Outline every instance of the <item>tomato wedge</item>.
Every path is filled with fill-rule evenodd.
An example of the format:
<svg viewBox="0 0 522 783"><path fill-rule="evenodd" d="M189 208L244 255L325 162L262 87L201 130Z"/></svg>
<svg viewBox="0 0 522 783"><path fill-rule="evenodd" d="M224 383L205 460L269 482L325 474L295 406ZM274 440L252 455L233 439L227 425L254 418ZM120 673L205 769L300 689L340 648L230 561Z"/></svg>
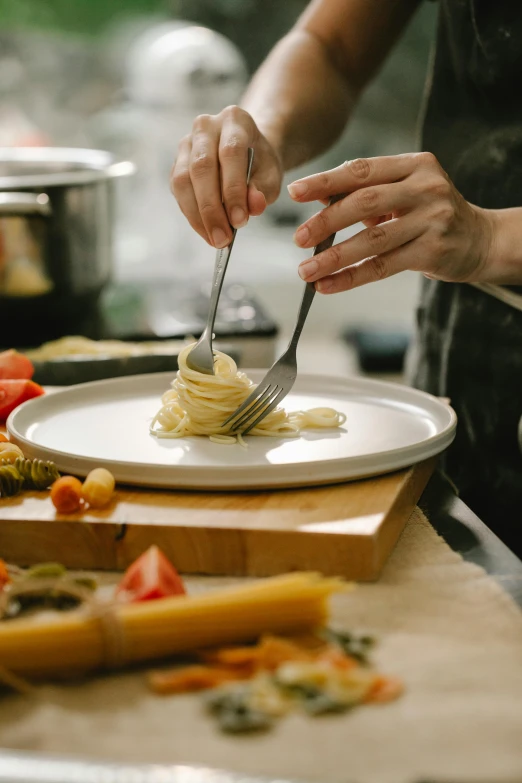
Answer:
<svg viewBox="0 0 522 783"><path fill-rule="evenodd" d="M44 394L44 389L33 381L25 379L13 380L15 379L0 379L0 421L5 421L10 413L17 407L25 401Z"/></svg>
<svg viewBox="0 0 522 783"><path fill-rule="evenodd" d="M34 368L32 363L28 357L13 349L11 349L0 353L0 379L31 379L34 373Z"/></svg>
<svg viewBox="0 0 522 783"><path fill-rule="evenodd" d="M147 550L130 565L116 589L116 595L130 602L137 602L162 598L170 596L184 595L186 591L182 580L175 568L157 546L153 545Z"/></svg>

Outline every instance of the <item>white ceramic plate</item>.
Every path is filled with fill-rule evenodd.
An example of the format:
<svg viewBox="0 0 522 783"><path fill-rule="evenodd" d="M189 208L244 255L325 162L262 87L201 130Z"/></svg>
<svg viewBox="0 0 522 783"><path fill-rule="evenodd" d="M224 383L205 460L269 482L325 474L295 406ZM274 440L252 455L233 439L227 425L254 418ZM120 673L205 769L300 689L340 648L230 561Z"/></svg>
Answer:
<svg viewBox="0 0 522 783"><path fill-rule="evenodd" d="M106 380L78 385L27 402L12 413L7 424L11 439L19 445L27 456L54 461L60 471L85 476L93 467L104 466L112 471L117 481L154 487L205 489L242 489L308 485L345 481L393 471L416 463L444 450L454 438L456 419L454 411L438 399L408 387L360 378L332 378L316 375L300 376L283 404L288 411L323 406L332 407L346 414L346 422L341 429L304 431L299 438L290 439L247 436L248 448L213 443L208 438L158 439L149 434L149 423L159 408L161 395L169 386L173 373L159 373ZM258 382L263 375L262 371L248 371L253 381Z"/></svg>

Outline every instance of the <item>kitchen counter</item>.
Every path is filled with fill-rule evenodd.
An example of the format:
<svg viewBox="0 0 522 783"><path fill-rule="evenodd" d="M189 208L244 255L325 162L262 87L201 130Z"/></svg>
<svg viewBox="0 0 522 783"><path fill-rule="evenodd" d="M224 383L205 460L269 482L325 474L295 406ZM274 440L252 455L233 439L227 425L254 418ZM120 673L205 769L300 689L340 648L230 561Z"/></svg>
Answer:
<svg viewBox="0 0 522 783"><path fill-rule="evenodd" d="M236 762L236 751L241 757L241 742L220 765L213 759L209 766L192 766L188 764L167 764L160 757L153 766L134 765L131 758L125 765L103 763L95 742L82 751L81 755L89 758L84 762L78 759L52 758L34 753L0 751L0 783L49 783L68 783L73 779L80 783L107 781L107 783L127 783L131 779L137 783L243 783L276 783L276 778L242 774L215 769L210 766L234 767ZM522 564L455 494L449 482L439 474L434 474L423 494L419 504L440 536L467 561L482 566L522 607ZM452 601L453 587L459 588L459 580L447 592L437 570L440 565L437 554L421 546L418 552L424 552L424 567L429 570L432 587L420 600L419 607L424 607L424 598L430 598L430 590L443 590ZM377 595L372 596L372 585L361 587L362 605L369 599L368 607L382 604L384 594L397 589L398 571L393 578L388 571L383 584L376 584ZM105 685L93 683L93 696L88 698L85 716L86 721L103 693ZM115 702L115 720L121 721L120 731L125 732L129 702L124 705ZM421 574L415 564L408 580L407 569L401 571L406 577L400 589L422 583ZM277 783L295 783L306 778L301 766L300 775L277 775ZM411 524L403 537L401 552L411 552ZM480 573L477 575L464 598L482 589ZM50 716L59 707L60 701L51 699L49 704ZM392 647L391 658L396 667L402 657ZM412 690L422 687L418 678L412 674ZM77 706L70 715L73 721L80 720L80 711ZM187 756L192 762L202 763L193 752ZM451 568L457 567L462 575L461 565L456 560L449 563ZM490 609L494 607L488 595L484 599ZM475 605L482 606L478 593L475 598ZM390 604L397 613L397 605L392 599ZM379 728L380 713L375 716ZM428 665L421 655L422 666ZM56 729L58 736L61 730L57 724ZM431 682L429 672L425 681ZM437 617L445 617L439 610ZM80 751L71 750L74 756ZM13 747L7 739L6 746ZM418 779L408 778L409 783ZM459 611L457 602L454 611ZM421 617L425 609L420 608ZM131 738L133 730L129 728Z"/></svg>
<svg viewBox="0 0 522 783"><path fill-rule="evenodd" d="M340 627L371 628L378 639L378 665L408 683L404 697L385 707L364 709L312 722L290 715L268 736L232 739L218 735L194 698L157 699L144 690L141 672L104 677L65 688L46 686L36 703L24 705L15 700L0 704L0 732L4 725L6 747L20 749L20 753L0 752L0 783L34 783L75 781L157 783L286 783L309 780L418 783L422 780L515 780L507 774L522 769L517 708L522 691L519 673L522 619L515 605L482 570L456 556L417 509L412 516L378 584L361 585L332 607L332 622ZM438 528L447 524L452 537L467 559L484 563L495 578L520 574L519 565L457 499L440 477L433 478L422 500L426 509L434 497ZM35 751L71 755L70 761L39 756ZM102 759L116 759L120 764L105 764Z"/></svg>

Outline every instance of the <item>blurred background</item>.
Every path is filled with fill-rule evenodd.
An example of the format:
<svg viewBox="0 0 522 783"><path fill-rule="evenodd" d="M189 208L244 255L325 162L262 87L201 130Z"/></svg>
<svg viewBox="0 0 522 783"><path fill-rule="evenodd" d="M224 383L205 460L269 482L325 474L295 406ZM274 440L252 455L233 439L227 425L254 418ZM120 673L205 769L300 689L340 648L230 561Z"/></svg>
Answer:
<svg viewBox="0 0 522 783"><path fill-rule="evenodd" d="M0 148L45 146L101 149L136 164L136 174L115 180L110 283L104 284L96 317L85 318L77 331L95 338L163 339L195 334L202 327L215 253L188 227L168 189L168 178L179 138L189 131L196 113L213 113L239 100L248 78L305 7L305 0L109 0L0 0ZM241 346L243 364L267 364L293 326L303 288L295 269L304 256L291 242L294 229L313 209L294 205L284 192L279 201L238 233L216 330L224 340ZM315 369L319 360L323 372L399 372L413 322L419 280L417 274L406 274L336 297L316 297L303 338L307 344L299 369ZM326 156L287 176L287 180L335 165L349 158L418 150L418 122L436 19L436 3L424 2L383 70L367 92L342 139ZM7 241L0 253L0 311L10 295L30 311L33 292L7 291ZM60 326L44 338L60 337ZM5 231L11 216L0 218ZM361 228L352 227L337 240ZM0 191L4 171L0 160Z"/></svg>

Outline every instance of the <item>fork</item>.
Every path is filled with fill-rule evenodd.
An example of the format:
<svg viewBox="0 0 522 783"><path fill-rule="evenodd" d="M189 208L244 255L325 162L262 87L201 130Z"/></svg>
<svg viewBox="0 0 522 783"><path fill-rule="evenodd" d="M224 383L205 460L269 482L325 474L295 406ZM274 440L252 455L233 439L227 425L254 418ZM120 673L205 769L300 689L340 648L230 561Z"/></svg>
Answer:
<svg viewBox="0 0 522 783"><path fill-rule="evenodd" d="M292 389L297 375L297 362L296 349L305 322L315 294L315 287L313 283L306 283L298 314L296 325L287 349L273 365L253 392L237 410L223 422L223 427L233 422L230 432L236 432L241 431L241 435L246 435L264 419L281 401ZM334 241L336 233L334 233L314 248L314 256L330 248ZM338 195L330 200L330 205L343 197Z"/></svg>
<svg viewBox="0 0 522 783"><path fill-rule="evenodd" d="M231 242L228 246L217 251L216 256L214 272L207 323L201 337L186 357L186 361L189 368L200 373L214 375L214 357L212 343L215 318L222 287L228 263L238 229L233 229ZM248 148L247 174L246 179L249 184L254 156L254 148Z"/></svg>

